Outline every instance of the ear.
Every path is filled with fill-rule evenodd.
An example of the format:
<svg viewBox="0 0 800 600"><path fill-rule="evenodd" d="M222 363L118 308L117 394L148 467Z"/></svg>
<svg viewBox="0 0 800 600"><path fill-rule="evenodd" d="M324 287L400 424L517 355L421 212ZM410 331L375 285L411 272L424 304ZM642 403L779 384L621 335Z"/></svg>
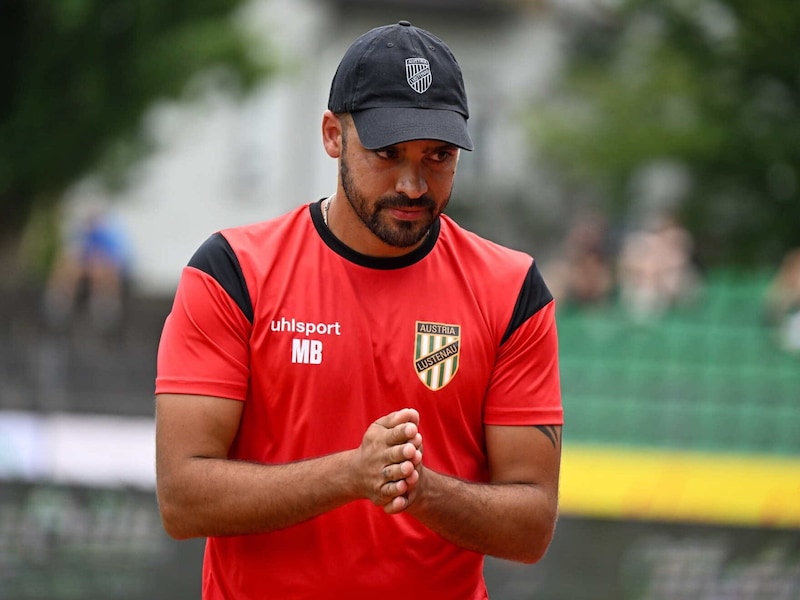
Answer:
<svg viewBox="0 0 800 600"><path fill-rule="evenodd" d="M330 110L326 110L322 119L322 141L326 152L331 158L338 159L342 153L342 129L344 125L340 119Z"/></svg>

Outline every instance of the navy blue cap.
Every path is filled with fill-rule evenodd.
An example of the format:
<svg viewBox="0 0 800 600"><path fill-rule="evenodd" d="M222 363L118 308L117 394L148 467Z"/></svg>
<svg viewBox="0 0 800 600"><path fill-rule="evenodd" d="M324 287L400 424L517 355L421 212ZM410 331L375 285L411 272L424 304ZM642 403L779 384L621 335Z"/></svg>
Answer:
<svg viewBox="0 0 800 600"><path fill-rule="evenodd" d="M467 129L468 105L461 70L454 56L446 44L428 31L412 26L407 20L395 24L375 28L359 37L345 53L334 76L331 87L328 108L335 113L351 113L361 142L366 149L376 149L411 140L430 139L443 141L467 150L474 149Z"/></svg>

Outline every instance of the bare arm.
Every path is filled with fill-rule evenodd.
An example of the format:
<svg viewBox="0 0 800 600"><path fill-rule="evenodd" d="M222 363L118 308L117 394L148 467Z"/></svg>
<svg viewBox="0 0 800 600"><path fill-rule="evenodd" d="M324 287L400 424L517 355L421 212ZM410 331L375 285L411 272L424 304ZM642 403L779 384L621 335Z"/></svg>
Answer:
<svg viewBox="0 0 800 600"><path fill-rule="evenodd" d="M229 451L238 430L243 405L239 401L202 396L162 394L156 398L156 451L157 493L163 524L169 534L177 538L244 534L270 531L296 524L360 498L367 498L391 512L394 504L406 502L401 496L417 481L421 439L417 426L419 418L415 410L404 409L381 418L367 428L359 448L326 456L292 463L268 465L230 460Z"/></svg>
<svg viewBox="0 0 800 600"><path fill-rule="evenodd" d="M433 530L455 544L477 552L521 562L534 563L543 557L552 538L556 522L561 448L561 426L486 426L486 439L491 481L487 484L467 482L435 472L423 466L419 467L421 477L408 494L408 505L405 510Z"/></svg>

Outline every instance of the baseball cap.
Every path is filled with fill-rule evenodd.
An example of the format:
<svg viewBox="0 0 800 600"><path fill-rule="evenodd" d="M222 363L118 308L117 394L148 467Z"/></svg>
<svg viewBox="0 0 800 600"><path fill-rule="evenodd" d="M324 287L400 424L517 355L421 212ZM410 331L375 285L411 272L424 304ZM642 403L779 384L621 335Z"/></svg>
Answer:
<svg viewBox="0 0 800 600"><path fill-rule="evenodd" d="M373 150L406 141L421 139L441 140L467 150L474 149L467 129L468 105L461 70L449 47L441 40L426 30L412 26L407 20L375 28L356 39L343 56L332 81L328 108L335 113L351 113L363 147Z"/></svg>

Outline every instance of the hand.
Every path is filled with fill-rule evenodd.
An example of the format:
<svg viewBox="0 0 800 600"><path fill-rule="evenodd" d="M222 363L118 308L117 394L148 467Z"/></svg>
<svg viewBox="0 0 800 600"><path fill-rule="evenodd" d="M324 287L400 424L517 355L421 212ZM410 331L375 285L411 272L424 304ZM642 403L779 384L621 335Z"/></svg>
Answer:
<svg viewBox="0 0 800 600"><path fill-rule="evenodd" d="M408 493L413 490L419 480L422 457L422 437L419 431L419 413L414 409L403 409L379 418L366 430L360 446L357 450L357 465L356 470L363 496L378 506L382 506L387 513L394 514L403 511L408 505Z"/></svg>

